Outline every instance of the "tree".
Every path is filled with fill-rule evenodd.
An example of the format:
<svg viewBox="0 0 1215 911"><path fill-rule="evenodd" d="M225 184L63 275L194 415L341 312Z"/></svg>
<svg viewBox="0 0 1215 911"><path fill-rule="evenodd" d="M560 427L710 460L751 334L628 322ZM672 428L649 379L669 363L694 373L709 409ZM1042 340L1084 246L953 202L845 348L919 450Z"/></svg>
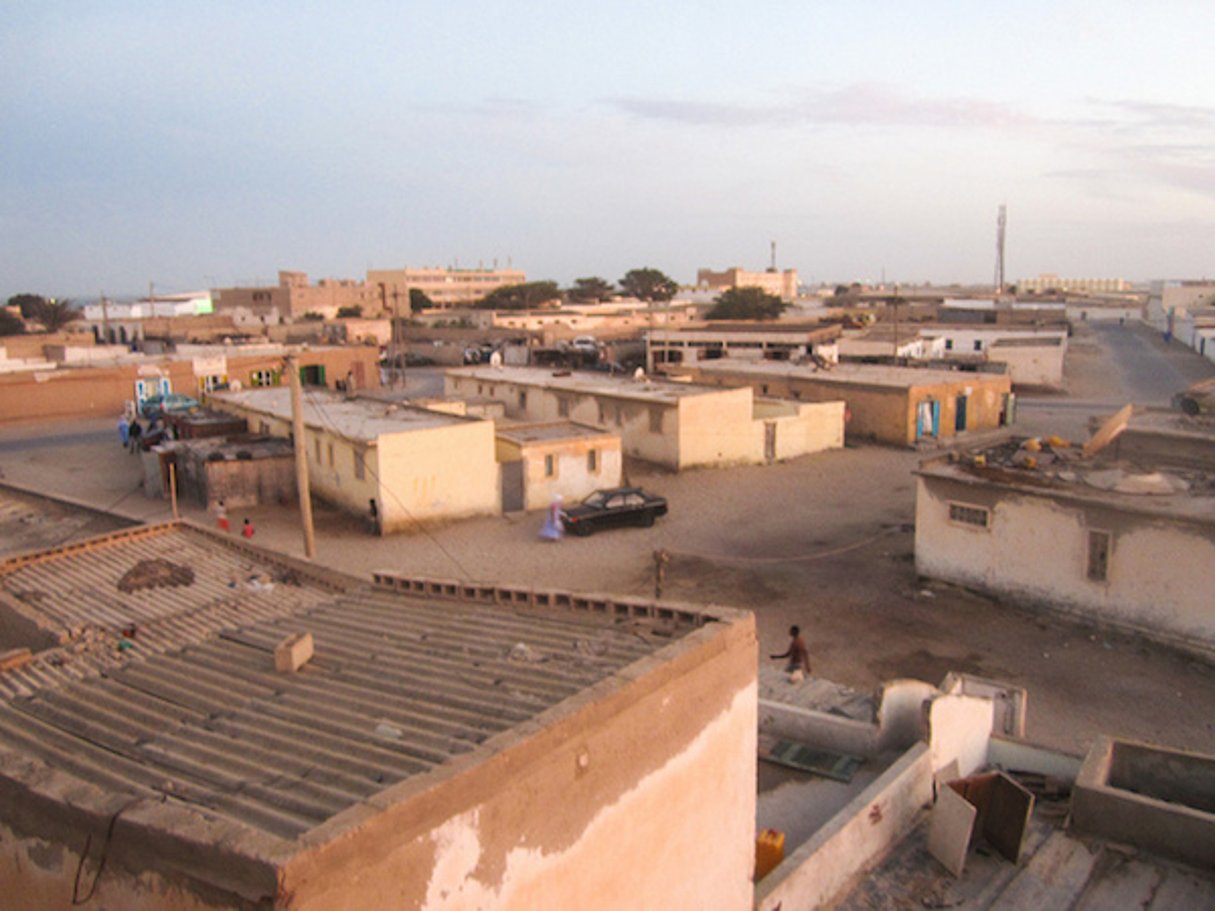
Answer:
<svg viewBox="0 0 1215 911"><path fill-rule="evenodd" d="M614 285L601 278L596 276L575 279L574 286L568 289L567 295L571 302L580 303L600 301L610 298L614 293Z"/></svg>
<svg viewBox="0 0 1215 911"><path fill-rule="evenodd" d="M47 300L43 299L40 304L34 306L32 317L35 321L41 324L47 332L52 333L56 332L70 322L79 319L82 315L80 311L74 307L69 299L58 300L52 299Z"/></svg>
<svg viewBox="0 0 1215 911"><path fill-rule="evenodd" d="M426 309L432 309L436 306L430 297L423 291L417 288L409 288L409 303L411 312L415 312Z"/></svg>
<svg viewBox="0 0 1215 911"><path fill-rule="evenodd" d="M308 311L302 315L301 319L305 321L323 321L324 317L323 314L317 311Z"/></svg>
<svg viewBox="0 0 1215 911"><path fill-rule="evenodd" d="M338 309L336 314L338 318L356 318L362 316L362 305L349 305L343 306Z"/></svg>
<svg viewBox="0 0 1215 911"><path fill-rule="evenodd" d="M25 331L24 321L17 315L6 309L0 309L0 336L7 336L23 334Z"/></svg>
<svg viewBox="0 0 1215 911"><path fill-rule="evenodd" d="M659 270L646 267L631 270L620 280L619 284L625 293L644 301L658 302L669 301L678 290L678 284Z"/></svg>
<svg viewBox="0 0 1215 911"><path fill-rule="evenodd" d="M11 307L18 307L22 318L32 320L36 319L36 311L47 302L43 296L27 293L21 293L8 298L7 305Z"/></svg>
<svg viewBox="0 0 1215 911"><path fill-rule="evenodd" d="M532 309L551 301L560 299L561 293L556 283L552 281L539 281L513 285L503 286L495 289L474 306L479 309L516 310Z"/></svg>
<svg viewBox="0 0 1215 911"><path fill-rule="evenodd" d="M729 288L716 299L714 305L706 314L706 319L741 320L764 320L777 318L787 306L779 297L768 293L758 287Z"/></svg>

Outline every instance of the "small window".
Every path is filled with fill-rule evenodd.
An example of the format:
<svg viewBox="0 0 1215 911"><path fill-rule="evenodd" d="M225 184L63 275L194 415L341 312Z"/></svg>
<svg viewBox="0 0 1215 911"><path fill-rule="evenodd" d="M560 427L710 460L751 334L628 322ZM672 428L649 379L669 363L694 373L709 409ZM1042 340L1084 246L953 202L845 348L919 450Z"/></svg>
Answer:
<svg viewBox="0 0 1215 911"><path fill-rule="evenodd" d="M982 341L978 339L973 341L973 349L977 352L982 351Z"/></svg>
<svg viewBox="0 0 1215 911"><path fill-rule="evenodd" d="M353 452L354 462L354 477L358 480L365 480L366 469L365 462L365 454L364 450L356 448Z"/></svg>
<svg viewBox="0 0 1215 911"><path fill-rule="evenodd" d="M761 384L761 395L769 395L769 388L768 384Z"/></svg>
<svg viewBox="0 0 1215 911"><path fill-rule="evenodd" d="M990 525L990 510L986 508L959 503L949 503L949 518L951 522L987 529Z"/></svg>
<svg viewBox="0 0 1215 911"><path fill-rule="evenodd" d="M527 406L527 395L526 391L520 391L519 393L518 400L519 408L524 410Z"/></svg>
<svg viewBox="0 0 1215 911"><path fill-rule="evenodd" d="M318 465L321 464L322 456L322 443L319 436L314 440L315 446L315 459Z"/></svg>
<svg viewBox="0 0 1215 911"><path fill-rule="evenodd" d="M598 455L597 450L592 449L587 451L587 471L593 473L597 473L598 469Z"/></svg>
<svg viewBox="0 0 1215 911"><path fill-rule="evenodd" d="M545 457L545 477L555 477L555 468L556 468L554 455L548 453Z"/></svg>
<svg viewBox="0 0 1215 911"><path fill-rule="evenodd" d="M1109 532L1090 530L1088 536L1087 579L1094 581L1106 581L1108 577L1111 542L1111 536Z"/></svg>
<svg viewBox="0 0 1215 911"><path fill-rule="evenodd" d="M944 344L945 350L952 350L954 346L952 339L946 339Z"/></svg>
<svg viewBox="0 0 1215 911"><path fill-rule="evenodd" d="M259 434L264 436L269 435L270 431L270 426L267 421L261 420L259 423Z"/></svg>
<svg viewBox="0 0 1215 911"><path fill-rule="evenodd" d="M328 445L328 463L330 467L333 467L335 463L334 449L334 445L331 441Z"/></svg>
<svg viewBox="0 0 1215 911"><path fill-rule="evenodd" d="M606 425L607 421L607 413L603 404L599 402L598 409L598 420L600 425Z"/></svg>

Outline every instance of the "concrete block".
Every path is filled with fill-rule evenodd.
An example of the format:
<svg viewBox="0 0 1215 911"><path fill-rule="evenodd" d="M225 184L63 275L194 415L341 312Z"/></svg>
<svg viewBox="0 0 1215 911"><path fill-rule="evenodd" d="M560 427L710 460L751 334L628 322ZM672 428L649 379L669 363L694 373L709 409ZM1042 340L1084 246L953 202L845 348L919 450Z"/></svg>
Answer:
<svg viewBox="0 0 1215 911"><path fill-rule="evenodd" d="M283 673L293 673L297 671L312 658L314 651L314 642L312 634L308 632L300 632L287 637L278 644L275 649L275 663L276 671Z"/></svg>

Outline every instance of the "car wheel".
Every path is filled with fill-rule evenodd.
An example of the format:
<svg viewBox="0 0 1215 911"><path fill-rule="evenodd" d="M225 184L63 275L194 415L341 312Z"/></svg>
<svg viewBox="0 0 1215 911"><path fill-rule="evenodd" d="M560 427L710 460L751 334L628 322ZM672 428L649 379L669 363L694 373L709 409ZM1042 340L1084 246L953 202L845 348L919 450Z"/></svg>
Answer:
<svg viewBox="0 0 1215 911"><path fill-rule="evenodd" d="M575 536L584 537L589 536L592 532L592 528L584 522L573 525L571 531Z"/></svg>
<svg viewBox="0 0 1215 911"><path fill-rule="evenodd" d="M640 525L643 527L650 527L654 525L655 520L655 516L653 512L645 512L640 519Z"/></svg>

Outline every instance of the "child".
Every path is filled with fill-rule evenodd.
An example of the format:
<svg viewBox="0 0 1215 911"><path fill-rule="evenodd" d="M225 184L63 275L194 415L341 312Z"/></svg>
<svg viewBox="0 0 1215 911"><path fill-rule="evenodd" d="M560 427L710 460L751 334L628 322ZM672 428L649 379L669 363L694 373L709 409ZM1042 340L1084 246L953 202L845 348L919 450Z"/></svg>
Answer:
<svg viewBox="0 0 1215 911"><path fill-rule="evenodd" d="M246 517L243 522L243 526L241 532L242 537L246 539L251 539L254 535L255 529L249 518Z"/></svg>
<svg viewBox="0 0 1215 911"><path fill-rule="evenodd" d="M218 528L226 533L230 531L230 523L226 511L224 502L221 498L217 503L215 511Z"/></svg>

